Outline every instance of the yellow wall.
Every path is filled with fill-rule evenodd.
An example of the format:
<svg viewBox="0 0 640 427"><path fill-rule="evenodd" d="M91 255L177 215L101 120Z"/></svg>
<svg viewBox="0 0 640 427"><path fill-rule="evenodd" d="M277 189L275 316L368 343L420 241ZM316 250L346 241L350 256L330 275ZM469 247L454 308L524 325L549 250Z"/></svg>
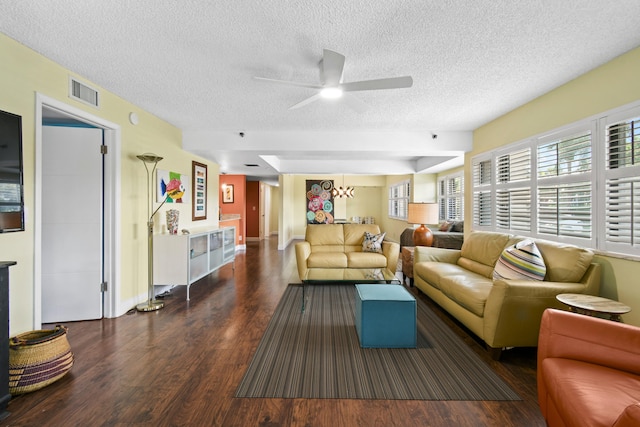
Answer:
<svg viewBox="0 0 640 427"><path fill-rule="evenodd" d="M270 214L269 218L270 222L269 227L271 234L275 234L279 232L279 217L281 205L282 205L280 187L278 186L270 186L271 195L270 204Z"/></svg>
<svg viewBox="0 0 640 427"><path fill-rule="evenodd" d="M471 166L471 157L506 144L512 143L537 134L554 129L611 109L631 103L640 99L640 48L637 48L532 101L481 127L474 131L473 151L465 155L465 180L466 184L465 199L465 222L472 225ZM640 262L598 255L595 260L604 266L601 291L602 296L619 300L632 307L632 311L623 317L625 322L640 326L640 284L637 279L640 275ZM464 230L471 230L468 225Z"/></svg>
<svg viewBox="0 0 640 427"><path fill-rule="evenodd" d="M437 202L437 174L413 174L412 191L413 195L412 202L432 203Z"/></svg>
<svg viewBox="0 0 640 427"><path fill-rule="evenodd" d="M26 214L26 231L0 234L0 259L17 261L17 265L10 268L10 331L12 335L34 328L34 214L35 138L35 92L39 93L121 126L121 186L119 190L121 227L121 256L117 261L121 266L119 305L135 304L141 297L144 301L147 292L146 261L146 172L141 162L134 155L152 151L164 158L159 168L183 173L191 176L191 161L195 160L208 165L209 187L213 192L208 205L209 220L196 222L197 226L217 226L217 193L219 169L217 165L181 151L181 130L73 73L0 33L0 56L2 63L0 70L0 109L21 115L23 120L24 191ZM99 90L101 94L101 107L97 109L87 106L68 97L69 74ZM180 206L180 228L191 228L191 204ZM158 214L156 221L157 231L164 222L165 210L175 206L166 206ZM140 119L139 125L133 126L128 122L129 112L136 112Z"/></svg>

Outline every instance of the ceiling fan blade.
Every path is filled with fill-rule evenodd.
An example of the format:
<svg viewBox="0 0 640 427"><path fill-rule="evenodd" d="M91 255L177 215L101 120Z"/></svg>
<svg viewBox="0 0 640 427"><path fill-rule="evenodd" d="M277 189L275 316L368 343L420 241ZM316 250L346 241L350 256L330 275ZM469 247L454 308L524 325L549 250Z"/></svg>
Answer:
<svg viewBox="0 0 640 427"><path fill-rule="evenodd" d="M412 86L413 80L411 76L405 76L399 77L378 79L345 83L341 84L340 87L344 92L351 91L378 90L386 89L407 88Z"/></svg>
<svg viewBox="0 0 640 427"><path fill-rule="evenodd" d="M261 77L257 77L257 76L253 79L264 81L280 84L292 86L311 88L317 89L321 89L323 87L322 86L311 84L282 80L267 78Z"/></svg>
<svg viewBox="0 0 640 427"><path fill-rule="evenodd" d="M349 94L343 94L342 99L350 108L359 113L363 113L369 109L369 105L357 97L353 95Z"/></svg>
<svg viewBox="0 0 640 427"><path fill-rule="evenodd" d="M313 102L320 98L320 94L318 93L290 107L289 106L289 110L293 109L297 109Z"/></svg>
<svg viewBox="0 0 640 427"><path fill-rule="evenodd" d="M336 86L341 83L345 60L344 56L336 52L324 48L323 53L323 58L321 62L321 81L324 86Z"/></svg>

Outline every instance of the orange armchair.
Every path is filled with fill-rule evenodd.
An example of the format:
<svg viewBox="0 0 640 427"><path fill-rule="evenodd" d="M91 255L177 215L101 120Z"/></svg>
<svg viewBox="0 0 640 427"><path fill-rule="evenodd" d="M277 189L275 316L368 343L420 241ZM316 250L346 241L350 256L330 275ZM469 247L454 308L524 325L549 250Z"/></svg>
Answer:
<svg viewBox="0 0 640 427"><path fill-rule="evenodd" d="M555 309L547 309L543 314L539 336L537 363L538 402L548 426L612 426L617 427L640 426L640 328L633 326Z"/></svg>

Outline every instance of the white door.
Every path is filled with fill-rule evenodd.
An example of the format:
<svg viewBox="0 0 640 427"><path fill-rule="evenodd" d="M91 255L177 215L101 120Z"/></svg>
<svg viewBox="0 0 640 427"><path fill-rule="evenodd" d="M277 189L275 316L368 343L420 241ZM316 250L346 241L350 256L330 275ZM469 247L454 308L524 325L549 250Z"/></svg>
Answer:
<svg viewBox="0 0 640 427"><path fill-rule="evenodd" d="M101 286L103 275L103 161L100 149L103 129L71 127L43 126L42 133L42 323L51 323L102 318L103 307Z"/></svg>

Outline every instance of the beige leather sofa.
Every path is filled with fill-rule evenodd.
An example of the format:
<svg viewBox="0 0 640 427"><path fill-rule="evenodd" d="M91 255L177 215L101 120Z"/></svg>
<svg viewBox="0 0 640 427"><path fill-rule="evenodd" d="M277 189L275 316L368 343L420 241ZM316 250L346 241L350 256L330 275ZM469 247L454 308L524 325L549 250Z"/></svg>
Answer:
<svg viewBox="0 0 640 427"><path fill-rule="evenodd" d="M326 280L330 281L351 280L357 281L364 280L384 280L384 271L395 273L399 254L399 243L383 240L382 245L382 253L363 252L363 242L365 231L374 234L381 234L378 225L372 224L309 224L306 229L305 241L297 243L295 247L298 272L301 281L317 281Z"/></svg>
<svg viewBox="0 0 640 427"><path fill-rule="evenodd" d="M556 300L556 295L562 293L579 293L597 295L600 287L600 265L591 262L594 254L589 250L570 245L534 239L546 265L545 281L527 280L493 280L493 270L504 249L525 238L508 234L484 232L471 232L465 239L461 250L457 250L423 247L416 247L414 254L414 285L450 313L486 343L495 359L499 359L502 348L536 346L542 314L546 308L568 309L565 305Z"/></svg>

